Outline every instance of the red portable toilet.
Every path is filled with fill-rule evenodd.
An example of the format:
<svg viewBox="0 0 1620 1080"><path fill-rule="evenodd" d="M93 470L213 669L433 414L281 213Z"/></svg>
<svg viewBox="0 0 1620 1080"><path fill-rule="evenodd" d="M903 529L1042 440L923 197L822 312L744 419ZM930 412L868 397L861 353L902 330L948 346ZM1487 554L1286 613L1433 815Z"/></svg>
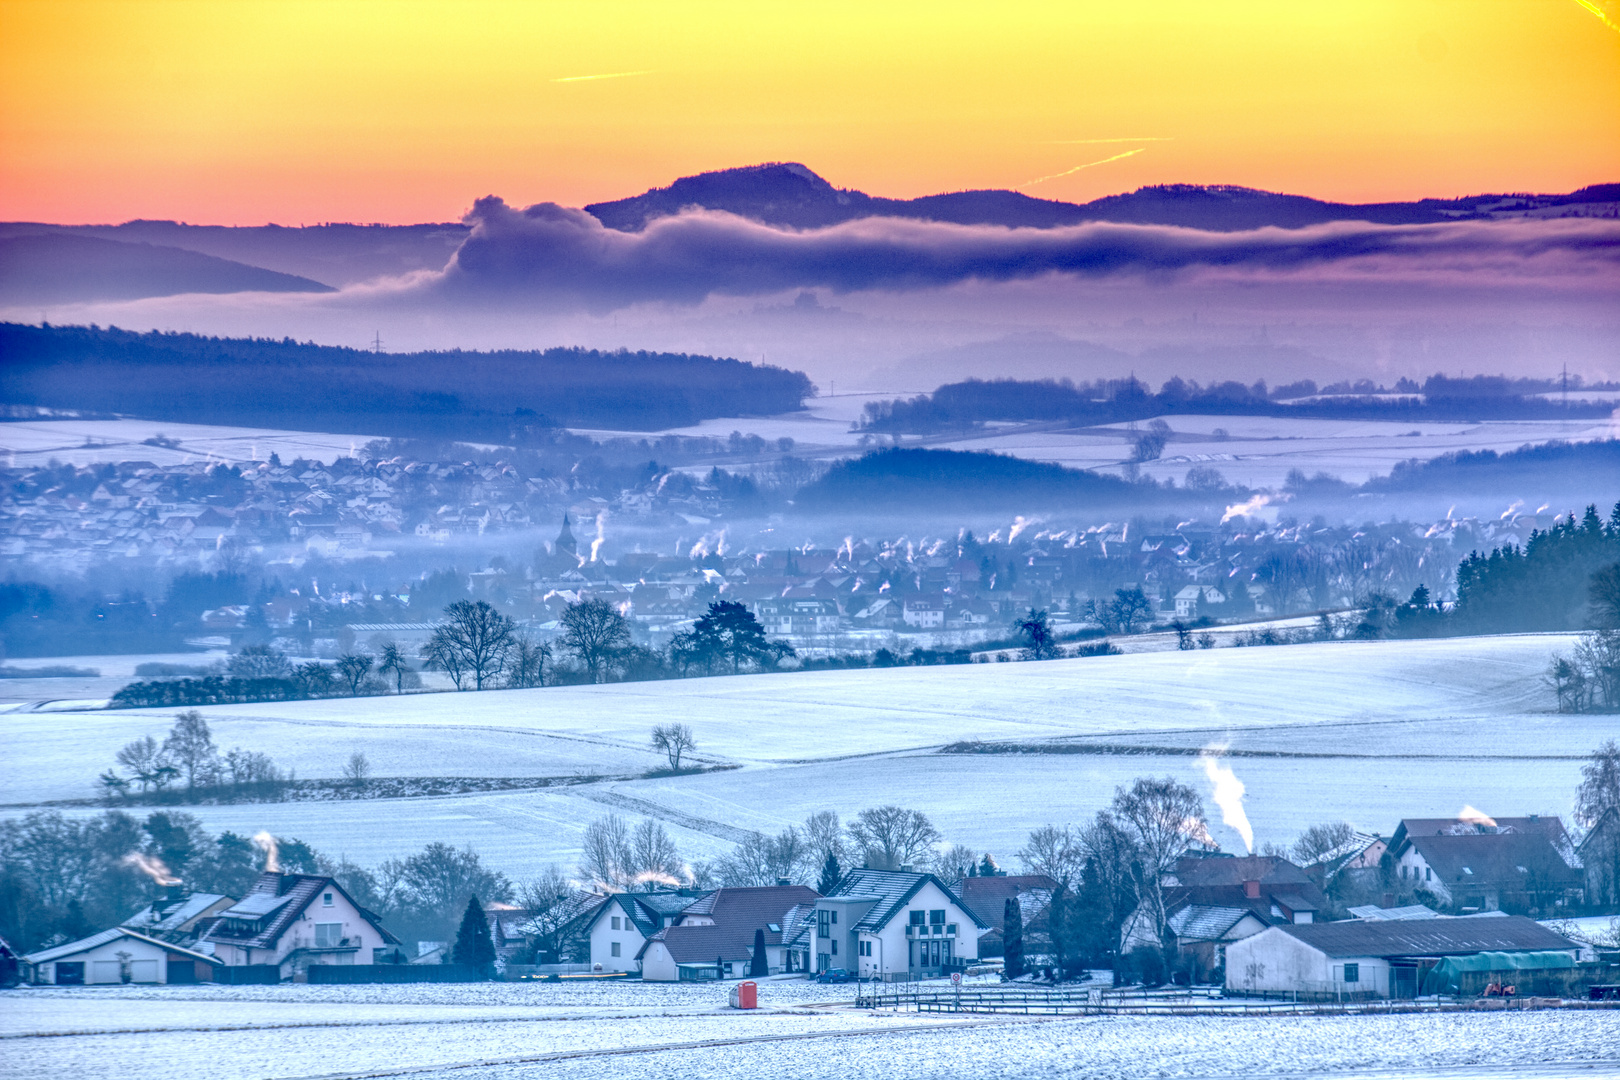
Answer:
<svg viewBox="0 0 1620 1080"><path fill-rule="evenodd" d="M730 993L730 1003L733 1008L751 1010L757 1008L757 984L752 981L743 981L734 986Z"/></svg>

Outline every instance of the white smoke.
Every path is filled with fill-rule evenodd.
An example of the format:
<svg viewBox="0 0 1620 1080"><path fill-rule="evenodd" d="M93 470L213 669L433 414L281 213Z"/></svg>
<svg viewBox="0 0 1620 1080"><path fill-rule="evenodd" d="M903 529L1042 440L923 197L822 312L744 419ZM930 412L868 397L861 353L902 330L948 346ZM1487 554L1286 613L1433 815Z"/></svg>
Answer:
<svg viewBox="0 0 1620 1080"><path fill-rule="evenodd" d="M1244 502L1227 506L1220 523L1225 524L1235 516L1251 516L1259 514L1261 510L1270 504L1272 497L1262 494L1256 494Z"/></svg>
<svg viewBox="0 0 1620 1080"><path fill-rule="evenodd" d="M596 535L591 544L589 562L594 563L598 561L600 550L605 541L605 524L607 517L607 511L603 510L598 513L596 520Z"/></svg>
<svg viewBox="0 0 1620 1080"><path fill-rule="evenodd" d="M1229 767L1221 763L1220 756L1226 748L1221 746L1209 746L1200 754L1199 762L1213 788L1212 798L1221 811L1223 822L1238 832L1251 855L1254 850L1254 839L1253 830L1242 804L1246 788Z"/></svg>
<svg viewBox="0 0 1620 1080"><path fill-rule="evenodd" d="M278 841L274 836L267 831L260 831L251 838L251 842L264 853L265 861L264 870L270 872L280 872Z"/></svg>

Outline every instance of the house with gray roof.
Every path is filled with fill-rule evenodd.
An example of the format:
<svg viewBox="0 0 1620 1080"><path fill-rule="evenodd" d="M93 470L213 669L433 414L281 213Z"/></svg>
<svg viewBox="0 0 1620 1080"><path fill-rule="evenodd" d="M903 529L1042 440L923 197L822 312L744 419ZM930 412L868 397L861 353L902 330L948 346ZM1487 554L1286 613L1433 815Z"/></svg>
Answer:
<svg viewBox="0 0 1620 1080"><path fill-rule="evenodd" d="M1278 925L1228 946L1225 984L1228 992L1295 995L1315 999L1412 998L1422 990L1427 976L1449 958L1486 957L1485 964L1497 964L1502 971L1566 970L1573 967L1579 950L1575 943L1526 917L1489 914L1426 919L1362 920Z"/></svg>
<svg viewBox="0 0 1620 1080"><path fill-rule="evenodd" d="M379 917L356 903L335 879L329 877L264 871L243 898L222 911L197 942L200 949L208 949L226 966L276 965L282 979L302 980L310 964L362 965L403 962L399 940L382 925Z"/></svg>
<svg viewBox="0 0 1620 1080"><path fill-rule="evenodd" d="M677 922L679 914L701 895L691 890L646 893L613 893L583 916L580 927L570 929L570 933L582 936L589 941L589 961L594 972L636 972L640 970L639 956L646 942L661 930Z"/></svg>
<svg viewBox="0 0 1620 1080"><path fill-rule="evenodd" d="M670 981L733 977L746 974L752 960L756 935L762 938L768 975L806 968L794 965L793 951L783 942L789 927L789 916L813 905L820 894L805 886L781 885L764 887L721 888L707 893L691 903L678 914L674 923L652 935L637 955L644 981Z"/></svg>
<svg viewBox="0 0 1620 1080"><path fill-rule="evenodd" d="M978 960L978 936L990 928L948 885L932 874L862 869L847 873L832 893L815 901L812 918L789 944L800 951L816 972L840 967L860 977L897 981L937 976Z"/></svg>
<svg viewBox="0 0 1620 1080"><path fill-rule="evenodd" d="M189 946L210 924L213 919L237 902L232 898L221 894L185 893L180 886L170 886L162 897L155 900L123 922L122 926L168 942Z"/></svg>

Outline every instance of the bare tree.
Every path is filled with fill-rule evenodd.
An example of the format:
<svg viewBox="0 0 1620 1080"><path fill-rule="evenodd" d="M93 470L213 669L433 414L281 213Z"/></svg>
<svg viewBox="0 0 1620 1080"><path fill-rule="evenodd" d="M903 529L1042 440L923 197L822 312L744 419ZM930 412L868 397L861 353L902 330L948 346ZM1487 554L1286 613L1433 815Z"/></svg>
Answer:
<svg viewBox="0 0 1620 1080"><path fill-rule="evenodd" d="M634 857L630 845L630 832L623 818L615 814L609 814L590 823L583 833L580 876L588 881L609 889L622 889L627 885Z"/></svg>
<svg viewBox="0 0 1620 1080"><path fill-rule="evenodd" d="M761 833L751 833L729 854L716 861L714 871L723 885L730 887L755 887L776 885L778 881L800 878L807 862L808 850L798 829L790 827L774 837Z"/></svg>
<svg viewBox="0 0 1620 1080"><path fill-rule="evenodd" d="M343 768L343 775L355 788L364 788L371 774L371 767L364 752L354 751Z"/></svg>
<svg viewBox="0 0 1620 1080"><path fill-rule="evenodd" d="M457 648L451 636L444 627L439 627L424 645L421 653L425 669L443 671L449 676L458 691L462 690L468 673L461 650Z"/></svg>
<svg viewBox="0 0 1620 1080"><path fill-rule="evenodd" d="M514 638L507 669L507 685L512 688L525 689L544 686L546 664L551 660L552 652L550 645L543 642L536 642L526 636L519 635Z"/></svg>
<svg viewBox="0 0 1620 1080"><path fill-rule="evenodd" d="M627 884L636 884L649 891L660 885L669 886L678 885L682 867L674 844L661 823L651 818L644 818L631 833L629 841L629 861L626 867Z"/></svg>
<svg viewBox="0 0 1620 1080"><path fill-rule="evenodd" d="M382 647L377 670L383 675L393 674L396 684L396 693L402 693L405 675L413 670L404 652L395 641L387 641Z"/></svg>
<svg viewBox="0 0 1620 1080"><path fill-rule="evenodd" d="M1354 837L1354 828L1347 822L1335 822L1309 826L1296 840L1292 850L1293 861L1302 866L1314 863L1323 856L1349 843Z"/></svg>
<svg viewBox="0 0 1620 1080"><path fill-rule="evenodd" d="M1080 839L1073 830L1048 824L1030 832L1026 845L1016 853L1027 873L1044 874L1064 885L1079 881L1086 854Z"/></svg>
<svg viewBox="0 0 1620 1080"><path fill-rule="evenodd" d="M151 788L161 791L179 772L158 742L150 735L127 744L116 753L116 762L125 768L140 785L143 792Z"/></svg>
<svg viewBox="0 0 1620 1080"><path fill-rule="evenodd" d="M373 658L365 654L346 654L339 657L335 665L340 679L346 686L351 696L358 696L364 686L374 664Z"/></svg>
<svg viewBox="0 0 1620 1080"><path fill-rule="evenodd" d="M1591 829L1610 810L1620 812L1620 745L1611 739L1600 746L1582 768L1582 782L1577 792L1574 816L1580 827Z"/></svg>
<svg viewBox="0 0 1620 1080"><path fill-rule="evenodd" d="M603 599L592 599L569 605L560 620L564 628L563 643L584 663L592 683L603 681L607 663L631 643L629 628L623 616Z"/></svg>
<svg viewBox="0 0 1620 1080"><path fill-rule="evenodd" d="M227 666L227 673L234 678L290 678L294 672L292 666L284 653L265 645L248 645L230 657Z"/></svg>
<svg viewBox="0 0 1620 1080"><path fill-rule="evenodd" d="M517 886L517 902L525 911L525 922L520 929L533 941L536 963L555 962L562 944L563 930L580 909L580 893L565 876L559 866L553 863L544 868L536 878Z"/></svg>
<svg viewBox="0 0 1620 1080"><path fill-rule="evenodd" d="M1208 834L1202 802L1196 791L1170 777L1161 778L1138 778L1129 788L1118 787L1111 808L1113 815L1130 836L1139 854L1138 891L1147 904L1159 939L1164 940L1168 919L1162 882L1191 841L1206 839Z"/></svg>
<svg viewBox="0 0 1620 1080"><path fill-rule="evenodd" d="M333 669L317 661L310 661L297 667L294 673L294 678L303 694L310 697L317 697L330 693L335 685Z"/></svg>
<svg viewBox="0 0 1620 1080"><path fill-rule="evenodd" d="M902 866L922 864L941 836L926 816L917 811L891 805L862 811L848 829L855 848L862 853L869 869L896 870Z"/></svg>
<svg viewBox="0 0 1620 1080"><path fill-rule="evenodd" d="M449 650L457 655L460 666L472 680L476 690L485 689L485 683L497 677L504 671L515 642L516 624L485 601L459 600L445 608L445 623L434 633L434 640L442 640L441 650Z"/></svg>
<svg viewBox="0 0 1620 1080"><path fill-rule="evenodd" d="M957 885L968 873L969 869L978 866L979 853L958 843L937 854L929 868L940 879L953 886Z"/></svg>
<svg viewBox="0 0 1620 1080"><path fill-rule="evenodd" d="M194 709L176 715L175 722L163 745L163 753L184 772L188 789L196 789L200 780L205 784L216 778L218 770L218 753L207 724L201 713Z"/></svg>
<svg viewBox="0 0 1620 1080"><path fill-rule="evenodd" d="M1050 659L1056 656L1058 651L1055 639L1049 625L1048 612L1031 608L1026 616L1015 623L1014 628L1027 641L1022 653L1024 659L1037 661Z"/></svg>
<svg viewBox="0 0 1620 1080"><path fill-rule="evenodd" d="M689 726L679 723L666 724L653 727L651 741L653 748L664 753L667 757L671 771L680 771L683 754L695 749L695 738Z"/></svg>
<svg viewBox="0 0 1620 1080"><path fill-rule="evenodd" d="M810 815L805 821L801 832L806 847L810 873L814 874L825 864L830 857L842 866L848 866L850 853L845 831L837 813L828 809Z"/></svg>

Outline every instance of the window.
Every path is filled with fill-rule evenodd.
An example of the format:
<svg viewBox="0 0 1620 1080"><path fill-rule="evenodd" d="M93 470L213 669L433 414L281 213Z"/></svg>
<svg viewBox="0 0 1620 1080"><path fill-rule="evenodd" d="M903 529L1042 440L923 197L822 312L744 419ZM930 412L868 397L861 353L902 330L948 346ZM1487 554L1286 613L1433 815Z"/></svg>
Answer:
<svg viewBox="0 0 1620 1080"><path fill-rule="evenodd" d="M342 936L342 923L316 923L315 928L315 948L333 948L339 946Z"/></svg>
<svg viewBox="0 0 1620 1080"><path fill-rule="evenodd" d="M1359 963L1345 963L1344 968L1343 982L1348 983L1359 983Z"/></svg>
<svg viewBox="0 0 1620 1080"><path fill-rule="evenodd" d="M826 938L830 936L829 926L830 918L830 911L827 909L821 909L816 911L817 921L817 936L820 938Z"/></svg>
<svg viewBox="0 0 1620 1080"><path fill-rule="evenodd" d="M611 923L611 929L616 930L622 929L621 921L621 917L617 916L613 916L610 921Z"/></svg>
<svg viewBox="0 0 1620 1080"><path fill-rule="evenodd" d="M937 910L930 910L928 914L930 924L940 925L944 925L946 920L946 911L942 909Z"/></svg>
<svg viewBox="0 0 1620 1080"><path fill-rule="evenodd" d="M1432 880L1432 868L1425 867L1425 881L1429 881Z"/></svg>
<svg viewBox="0 0 1620 1080"><path fill-rule="evenodd" d="M773 933L781 933L781 926L776 923L767 923L767 929Z"/></svg>
<svg viewBox="0 0 1620 1080"><path fill-rule="evenodd" d="M330 892L323 893L322 906L329 908L334 906L334 895Z"/></svg>
<svg viewBox="0 0 1620 1080"><path fill-rule="evenodd" d="M836 909L831 909L831 923L835 925L838 923L838 913Z"/></svg>
<svg viewBox="0 0 1620 1080"><path fill-rule="evenodd" d="M832 955L838 955L838 943L835 937L831 942L831 946L830 951Z"/></svg>
<svg viewBox="0 0 1620 1080"><path fill-rule="evenodd" d="M924 924L926 919L926 912L919 910L913 910L909 912L910 925L919 926Z"/></svg>
<svg viewBox="0 0 1620 1080"><path fill-rule="evenodd" d="M55 965L55 985L83 985L85 981L85 962L74 962L58 961Z"/></svg>
<svg viewBox="0 0 1620 1080"><path fill-rule="evenodd" d="M610 956L617 957L621 956L621 942L612 942L610 946Z"/></svg>

